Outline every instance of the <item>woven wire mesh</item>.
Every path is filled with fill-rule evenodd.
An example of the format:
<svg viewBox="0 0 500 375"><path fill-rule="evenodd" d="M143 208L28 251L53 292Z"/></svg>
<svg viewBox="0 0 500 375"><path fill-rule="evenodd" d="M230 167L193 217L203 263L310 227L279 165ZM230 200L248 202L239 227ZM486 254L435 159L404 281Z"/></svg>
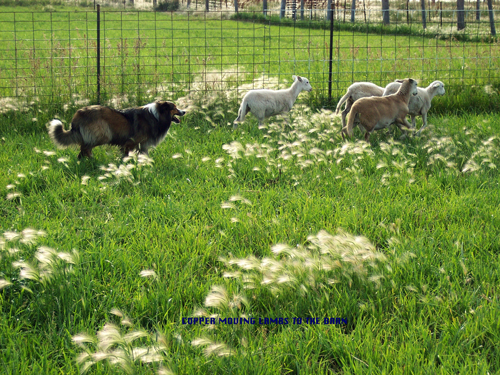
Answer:
<svg viewBox="0 0 500 375"><path fill-rule="evenodd" d="M43 102L44 103L83 103L96 100L97 82L97 64L100 64L100 89L103 103L120 97L137 104L158 97L173 99L194 91L225 91L228 87L246 89L262 87L283 88L291 82L292 75L308 76L318 97L327 97L329 82L330 31L325 9L319 9L287 10L287 22L274 22L279 10L267 10L268 19L261 18L262 11L246 12L247 18L236 20L234 12L226 10L205 12L190 11L174 12L160 12L129 10L109 10L100 12L100 60L97 59L97 13L93 11L63 12L23 12L1 13L0 98ZM413 77L425 85L439 78L448 86L489 85L500 82L500 49L497 41L492 39L486 16L479 22L469 21L476 13L467 17L467 29L461 33L456 31L456 11L438 13L430 9L425 33L418 21L421 17L421 10L391 11L391 29L380 24L381 12L362 10L356 12L357 28L346 29L342 18L350 17L350 10L333 8L334 27L333 31L332 92L334 98L340 97L353 81L370 81L383 86L397 78Z"/></svg>

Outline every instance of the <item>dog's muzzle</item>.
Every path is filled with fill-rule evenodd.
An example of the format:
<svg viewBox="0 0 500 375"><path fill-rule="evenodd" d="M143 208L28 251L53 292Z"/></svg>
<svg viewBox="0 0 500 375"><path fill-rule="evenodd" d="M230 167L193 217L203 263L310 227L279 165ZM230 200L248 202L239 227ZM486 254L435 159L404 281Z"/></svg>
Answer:
<svg viewBox="0 0 500 375"><path fill-rule="evenodd" d="M176 114L172 116L172 121L179 124L180 122L180 120L175 116L184 116L186 113L186 111L183 111L178 109Z"/></svg>

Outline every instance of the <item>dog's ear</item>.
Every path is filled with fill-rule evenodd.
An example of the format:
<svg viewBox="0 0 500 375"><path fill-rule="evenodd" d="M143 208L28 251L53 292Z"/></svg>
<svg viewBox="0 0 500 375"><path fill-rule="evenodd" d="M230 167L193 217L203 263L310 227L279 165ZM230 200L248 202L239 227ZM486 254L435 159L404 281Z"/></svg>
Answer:
<svg viewBox="0 0 500 375"><path fill-rule="evenodd" d="M176 107L175 106L173 103L166 101L158 101L158 105L161 106L162 109L166 110L170 110Z"/></svg>

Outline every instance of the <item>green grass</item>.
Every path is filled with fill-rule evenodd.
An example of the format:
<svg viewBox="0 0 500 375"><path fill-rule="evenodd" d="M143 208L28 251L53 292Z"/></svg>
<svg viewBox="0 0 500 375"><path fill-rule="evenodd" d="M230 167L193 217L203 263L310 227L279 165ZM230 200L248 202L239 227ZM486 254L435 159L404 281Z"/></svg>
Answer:
<svg viewBox="0 0 500 375"><path fill-rule="evenodd" d="M490 35L491 31L487 23L470 22L467 30L457 31L454 18L455 14L455 10L445 12L446 21L442 24L434 19L434 22L430 22L425 30L418 21L407 22L401 16L407 14L401 10L397 14L398 18L388 25L384 25L380 20L373 22L355 22L353 23L334 18L333 27L335 31L355 32L375 34L411 36L423 38L440 39L446 40L452 38L456 40L467 42L497 42L497 38ZM322 18L318 19L309 19L305 16L303 20L299 18L300 12L297 13L297 19L289 18L280 18L279 15L263 15L262 12L252 11L254 12L241 12L233 14L230 18L236 20L256 22L265 24L287 26L296 28L317 29L330 30L330 21L324 19L324 11L322 11ZM309 12L305 11L305 15L308 16Z"/></svg>
<svg viewBox="0 0 500 375"><path fill-rule="evenodd" d="M398 141L399 129L393 136L381 131L372 136L372 146L360 141L345 143L339 138L339 120L330 113L296 104L289 124L274 118L265 130L259 130L252 115L236 132L227 124L236 117L236 107L227 106L224 98L216 97L209 102L197 102L180 125L174 125L165 141L152 153L153 165L121 160L117 148L97 147L94 159L78 161L76 149L55 150L43 126L54 115L53 111L17 113L1 116L0 228L5 232L34 228L47 233L34 244L7 241L2 245L0 277L13 283L0 291L0 353L4 373L76 374L85 364L77 365L76 357L84 351L71 340L75 337L92 354L100 348L104 358L117 349L130 353L134 347L149 348L151 365L122 361L114 365L103 359L89 368L90 373L109 374L121 373L150 374L162 365L179 374L230 373L246 374L285 373L495 373L500 370L499 335L499 216L498 173L500 120L495 115L477 114L430 116L430 127L421 137ZM202 326L182 325L182 318L213 314L234 318L347 318L347 325L331 326L322 324L216 325L211 331ZM62 260L45 267L34 255L41 244L65 253L76 249L80 257L71 268ZM22 260L51 271L51 277L22 277L13 262ZM128 179L115 177L113 171L124 164L135 165ZM134 334L137 339L126 342L117 332ZM58 113L68 122L74 110ZM155 275L140 277L143 270L153 270Z"/></svg>
<svg viewBox="0 0 500 375"><path fill-rule="evenodd" d="M428 129L421 136L399 140L400 131L374 133L369 146L357 130L353 142L341 141L339 118L320 106L326 102L327 34L322 30L206 18L198 15L125 12L105 12L103 100L117 106L147 102L158 96L170 99L188 111L181 125L174 124L164 142L151 152L151 160L121 159L117 148L98 147L92 160L77 160L77 149L56 150L44 127L55 115L69 123L76 109L95 99L92 31L95 27L94 13L67 11L17 13L15 24L10 13L2 13L2 95L26 95L24 111L10 110L6 98L0 119L0 357L3 373L77 374L87 366L90 374L173 372L180 374L359 373L489 374L500 372L499 253L499 144L498 44L434 40L420 37L336 31L334 97L340 97L352 81L369 80L384 84L397 76L413 76L427 83L438 78L445 82L447 94L433 100ZM254 85L285 87L294 73L309 77L315 91L301 95L287 123L274 117L262 131L252 116L236 131L231 131L240 96ZM214 315L224 318L287 318L290 324L182 325L182 318ZM292 324L294 318L326 318L347 318L347 325ZM12 69L12 51L18 54L17 80ZM19 40L12 44L14 26ZM401 50L412 58L400 58ZM44 232L22 231L30 227Z"/></svg>

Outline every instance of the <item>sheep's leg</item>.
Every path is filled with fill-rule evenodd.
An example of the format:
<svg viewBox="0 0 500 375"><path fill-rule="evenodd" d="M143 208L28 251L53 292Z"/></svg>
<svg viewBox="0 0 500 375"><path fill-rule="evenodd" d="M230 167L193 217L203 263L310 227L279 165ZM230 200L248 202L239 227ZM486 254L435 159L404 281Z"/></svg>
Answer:
<svg viewBox="0 0 500 375"><path fill-rule="evenodd" d="M344 140L348 139L351 136L349 132L349 125L348 123L347 127L342 128L341 133L343 141Z"/></svg>
<svg viewBox="0 0 500 375"><path fill-rule="evenodd" d="M342 128L345 128L346 124L346 119L347 115L350 111L353 104L354 103L350 96L346 103L346 107L342 113L341 112L342 118Z"/></svg>
<svg viewBox="0 0 500 375"><path fill-rule="evenodd" d="M250 112L250 108L246 102L244 98L242 103L238 112L238 117L234 120L233 125L233 130L237 129L238 125L239 122L243 122L247 113Z"/></svg>
<svg viewBox="0 0 500 375"><path fill-rule="evenodd" d="M412 124L411 124L407 121L406 117L401 118L403 119L398 119L396 122L396 124L403 133L403 134L400 138L401 140L406 138L407 136L407 130L412 129ZM403 129L403 124L406 128L407 129Z"/></svg>
<svg viewBox="0 0 500 375"><path fill-rule="evenodd" d="M414 115L410 115L411 117L411 122L413 134L411 135L415 136L416 134L416 116Z"/></svg>
<svg viewBox="0 0 500 375"><path fill-rule="evenodd" d="M396 120L396 124L402 131L407 129L403 129L402 126L404 126L408 129L412 129L412 124L409 123L405 117Z"/></svg>
<svg viewBox="0 0 500 375"><path fill-rule="evenodd" d="M423 131L423 130L427 125L427 112L422 112L422 116L423 124L419 131L415 134L419 136L420 136L422 131Z"/></svg>
<svg viewBox="0 0 500 375"><path fill-rule="evenodd" d="M364 137L366 142L369 143L370 133L371 132L366 131Z"/></svg>

